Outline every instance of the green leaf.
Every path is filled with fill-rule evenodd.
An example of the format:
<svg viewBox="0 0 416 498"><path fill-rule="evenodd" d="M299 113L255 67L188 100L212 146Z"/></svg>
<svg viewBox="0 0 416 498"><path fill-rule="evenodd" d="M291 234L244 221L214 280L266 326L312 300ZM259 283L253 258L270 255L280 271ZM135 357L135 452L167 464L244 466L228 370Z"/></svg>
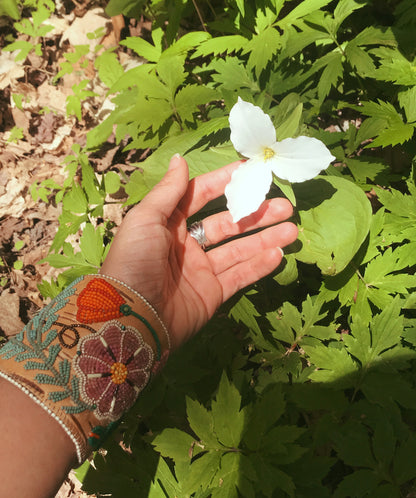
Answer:
<svg viewBox="0 0 416 498"><path fill-rule="evenodd" d="M159 77L168 88L172 97L178 88L184 81L186 77L186 74L184 70L184 65L186 54L178 55L169 55L167 51L163 52L156 66Z"/></svg>
<svg viewBox="0 0 416 498"><path fill-rule="evenodd" d="M3 48L3 51L9 51L11 52L16 50L20 50L20 53L15 56L15 62L17 62L21 60L25 60L28 55L33 48L34 48L33 44L27 41L23 40L18 40Z"/></svg>
<svg viewBox="0 0 416 498"><path fill-rule="evenodd" d="M380 480L377 474L374 470L366 469L359 469L346 476L339 485L334 494L334 498L347 498L353 496L357 498L363 498L370 495L377 496L373 494Z"/></svg>
<svg viewBox="0 0 416 498"><path fill-rule="evenodd" d="M85 213L88 208L88 202L86 197L84 191L80 185L74 185L71 189L63 198L63 205L64 209L71 211L75 213Z"/></svg>
<svg viewBox="0 0 416 498"><path fill-rule="evenodd" d="M103 236L103 229L99 227L95 230L91 223L87 223L82 233L80 240L80 244L81 252L87 262L97 267L97 268L101 266L103 253L104 249Z"/></svg>
<svg viewBox="0 0 416 498"><path fill-rule="evenodd" d="M215 401L212 402L212 414L214 425L214 429L220 443L229 448L238 448L240 443L244 427L245 419L245 412L240 410L241 404L241 396L236 387L228 380L227 375L223 372Z"/></svg>
<svg viewBox="0 0 416 498"><path fill-rule="evenodd" d="M16 0L3 0L0 6L0 16L2 15L6 15L16 20L20 18L20 13L17 2Z"/></svg>
<svg viewBox="0 0 416 498"><path fill-rule="evenodd" d="M121 65L116 54L114 52L106 51L97 57L94 62L95 67L98 69L98 73L101 80L107 87L111 88L114 84L124 73L123 67Z"/></svg>
<svg viewBox="0 0 416 498"><path fill-rule="evenodd" d="M194 443L194 438L185 432L172 428L165 428L160 434L156 436L152 442L152 445L164 456L172 458L176 463L181 462L188 462L191 460L189 455Z"/></svg>
<svg viewBox="0 0 416 498"><path fill-rule="evenodd" d="M119 43L133 50L140 56L146 59L150 62L157 62L162 54L160 47L157 47L151 44L142 38L138 37L129 37Z"/></svg>
<svg viewBox="0 0 416 498"><path fill-rule="evenodd" d="M303 17L310 14L314 11L319 9L324 6L328 4L332 0L305 0L295 7L288 15L278 22L279 26L283 27L288 24L291 24Z"/></svg>
<svg viewBox="0 0 416 498"><path fill-rule="evenodd" d="M252 303L247 297L243 295L239 300L232 308L229 313L229 316L233 318L237 323L242 323L248 327L254 337L255 343L266 350L270 349L270 344L264 339L263 334L255 318L260 316L255 307Z"/></svg>
<svg viewBox="0 0 416 498"><path fill-rule="evenodd" d="M357 374L359 370L358 366L347 352L345 348L339 349L326 347L322 346L312 347L304 345L303 347L308 357L309 361L315 365L318 369L309 376L313 381L333 384L337 386L343 386L348 387L354 384Z"/></svg>
<svg viewBox="0 0 416 498"><path fill-rule="evenodd" d="M175 98L175 107L177 112L183 121L194 121L194 113L199 112L198 106L209 103L211 101L217 99L218 95L216 91L205 86L195 85L187 85L179 90Z"/></svg>
<svg viewBox="0 0 416 498"><path fill-rule="evenodd" d="M266 67L270 61L272 61L275 54L282 44L279 32L273 27L270 26L258 34L253 36L253 38L246 43L243 54L250 54L247 64L248 69L254 69L257 77L259 77L261 73Z"/></svg>
<svg viewBox="0 0 416 498"><path fill-rule="evenodd" d="M277 384L265 389L254 405L251 411L250 416L244 435L244 441L250 450L256 451L261 449L263 443L263 439L267 437L267 433L270 429L278 420L284 412L286 405L281 385Z"/></svg>
<svg viewBox="0 0 416 498"><path fill-rule="evenodd" d="M296 259L308 263L316 263L324 275L334 275L342 271L351 260L367 236L370 227L372 210L369 202L362 190L352 183L342 178L334 177L320 177L316 179L293 185L298 203L299 214L301 219L299 238L302 244L302 248L296 255Z"/></svg>
<svg viewBox="0 0 416 498"><path fill-rule="evenodd" d="M105 9L106 14L110 17L113 17L120 14L123 14L127 17L139 19L146 1L144 0L110 0L107 5Z"/></svg>
<svg viewBox="0 0 416 498"><path fill-rule="evenodd" d="M105 174L104 180L105 186L105 190L107 194L113 194L117 192L120 188L121 183L119 175L114 171L110 171Z"/></svg>
<svg viewBox="0 0 416 498"><path fill-rule="evenodd" d="M200 45L192 56L192 59L203 56L207 56L211 54L216 55L230 53L238 51L245 47L247 43L247 39L240 35L231 35L227 36L222 36L214 38L211 38L205 41Z"/></svg>
<svg viewBox="0 0 416 498"><path fill-rule="evenodd" d="M219 448L220 446L214 434L214 424L212 414L197 401L195 401L187 397L186 399L187 409L187 415L190 426L195 433L200 439L203 445L208 444L210 447Z"/></svg>

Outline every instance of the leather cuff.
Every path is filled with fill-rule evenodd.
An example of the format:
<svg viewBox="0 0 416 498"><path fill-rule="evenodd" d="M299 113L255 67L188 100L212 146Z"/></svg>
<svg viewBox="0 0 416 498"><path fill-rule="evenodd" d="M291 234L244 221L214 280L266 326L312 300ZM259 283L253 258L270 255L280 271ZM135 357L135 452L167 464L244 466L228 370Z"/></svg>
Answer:
<svg viewBox="0 0 416 498"><path fill-rule="evenodd" d="M91 451L96 448L117 420L133 405L142 389L165 362L169 354L170 344L168 332L154 309L142 296L120 281L103 275L87 275L76 280L36 315L19 334L9 339L0 349L0 376L10 381L28 395L62 426L75 445L78 462L82 463Z"/></svg>

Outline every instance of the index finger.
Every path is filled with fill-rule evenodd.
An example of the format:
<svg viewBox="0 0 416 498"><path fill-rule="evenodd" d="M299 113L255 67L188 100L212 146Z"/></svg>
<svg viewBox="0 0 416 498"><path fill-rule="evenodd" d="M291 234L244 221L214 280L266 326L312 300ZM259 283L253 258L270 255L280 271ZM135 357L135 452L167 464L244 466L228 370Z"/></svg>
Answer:
<svg viewBox="0 0 416 498"><path fill-rule="evenodd" d="M186 192L179 203L178 207L185 217L190 217L201 209L210 201L215 199L224 194L225 186L230 182L233 171L245 161L236 161L225 166L217 170L196 177L190 181Z"/></svg>

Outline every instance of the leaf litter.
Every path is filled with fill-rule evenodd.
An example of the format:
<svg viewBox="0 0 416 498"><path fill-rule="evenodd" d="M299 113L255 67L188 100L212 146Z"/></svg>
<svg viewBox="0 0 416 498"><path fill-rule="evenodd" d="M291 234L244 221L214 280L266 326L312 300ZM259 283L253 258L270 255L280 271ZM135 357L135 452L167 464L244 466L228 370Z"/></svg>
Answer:
<svg viewBox="0 0 416 498"><path fill-rule="evenodd" d="M17 333L45 303L36 286L44 279L56 278L60 271L38 261L46 257L59 225L60 206L55 205L51 196L48 203L33 199L31 191L35 182L39 184L49 178L61 185L66 177L64 158L69 155L73 144L85 145L87 132L105 118L105 108L111 105L94 66L94 46L101 42L105 47L118 45L121 30L126 28L123 17L117 16L111 19L106 16L102 7L91 9L81 3L66 2L65 6L57 0L56 10L45 23L54 27L42 38L42 56L32 52L23 60L14 61L19 51L10 52L3 50L8 43L0 36L0 339ZM123 152L124 143L116 144L113 135L101 150L91 155L90 160L98 173L118 168L128 174L135 169L130 163L135 161L134 151ZM81 121L66 113L66 99L72 93L72 87L86 79L90 80L88 88L97 95L83 104ZM74 46L81 43L90 45L89 55L75 64L71 74L65 74L57 81L53 80L61 68L60 63L65 61L64 53L76 52ZM55 498L70 498L86 496L72 471ZM123 211L117 204L107 204L104 215L117 225L121 222ZM28 40L28 36L13 31L12 22L6 24L2 18L2 31L12 33L16 40ZM78 249L79 235L73 238L74 249ZM88 34L93 32L100 34L91 40ZM120 53L124 62L129 62L125 53ZM133 36L135 27L133 22L130 32Z"/></svg>

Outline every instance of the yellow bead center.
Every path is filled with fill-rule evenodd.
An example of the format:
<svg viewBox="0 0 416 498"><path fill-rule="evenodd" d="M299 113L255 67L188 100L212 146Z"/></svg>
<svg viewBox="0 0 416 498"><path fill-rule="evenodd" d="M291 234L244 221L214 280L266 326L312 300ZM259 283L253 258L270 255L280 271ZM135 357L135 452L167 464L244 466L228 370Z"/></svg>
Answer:
<svg viewBox="0 0 416 498"><path fill-rule="evenodd" d="M128 373L128 371L126 365L122 363L118 362L117 362L112 365L110 370L113 383L118 384L122 384L126 380Z"/></svg>
<svg viewBox="0 0 416 498"><path fill-rule="evenodd" d="M263 151L263 156L265 161L272 158L275 154L274 150L268 147L265 147Z"/></svg>

